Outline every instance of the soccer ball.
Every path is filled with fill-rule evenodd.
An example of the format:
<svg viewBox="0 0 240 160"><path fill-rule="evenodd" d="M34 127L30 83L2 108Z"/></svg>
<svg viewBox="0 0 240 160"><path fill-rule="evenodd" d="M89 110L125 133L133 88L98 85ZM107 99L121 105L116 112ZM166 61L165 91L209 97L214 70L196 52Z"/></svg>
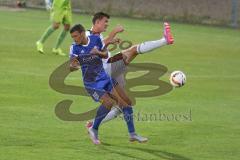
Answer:
<svg viewBox="0 0 240 160"><path fill-rule="evenodd" d="M186 75L181 71L173 71L170 76L170 79L169 79L172 86L176 87L180 87L184 85L186 82Z"/></svg>

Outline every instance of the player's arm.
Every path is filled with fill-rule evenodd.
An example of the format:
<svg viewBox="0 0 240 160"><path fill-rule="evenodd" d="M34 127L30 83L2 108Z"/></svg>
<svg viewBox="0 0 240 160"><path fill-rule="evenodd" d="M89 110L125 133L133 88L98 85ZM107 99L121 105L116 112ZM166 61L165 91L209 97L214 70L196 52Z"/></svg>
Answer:
<svg viewBox="0 0 240 160"><path fill-rule="evenodd" d="M119 33L123 32L124 30L123 26L119 25L117 25L109 34L104 40L104 42L105 46L109 46L107 45L112 44L117 42L121 39L116 38L115 40L115 36Z"/></svg>
<svg viewBox="0 0 240 160"><path fill-rule="evenodd" d="M94 48L89 52L94 55L98 55L100 57L104 59L108 58L108 51L104 45L100 37L101 36L97 37L96 43Z"/></svg>
<svg viewBox="0 0 240 160"><path fill-rule="evenodd" d="M80 63L78 59L78 55L76 50L75 49L74 45L73 44L70 48L70 52L69 53L70 57L69 64L70 62L69 67L70 71L72 72L80 69Z"/></svg>
<svg viewBox="0 0 240 160"><path fill-rule="evenodd" d="M108 45L105 46L105 48L110 44L119 44L121 41L121 39L116 37L117 38L113 38L110 42L109 40Z"/></svg>

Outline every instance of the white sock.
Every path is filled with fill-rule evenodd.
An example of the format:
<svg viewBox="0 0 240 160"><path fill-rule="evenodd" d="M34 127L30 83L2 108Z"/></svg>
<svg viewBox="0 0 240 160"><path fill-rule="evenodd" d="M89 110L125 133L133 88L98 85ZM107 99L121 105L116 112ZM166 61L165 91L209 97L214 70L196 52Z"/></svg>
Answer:
<svg viewBox="0 0 240 160"><path fill-rule="evenodd" d="M144 42L138 45L137 48L137 52L140 54L148 52L157 48L161 47L168 44L167 43L167 42L165 38L164 37L159 40L154 41L150 41Z"/></svg>
<svg viewBox="0 0 240 160"><path fill-rule="evenodd" d="M107 115L102 121L101 124L109 121L115 118L122 113L120 108L117 106L113 106L111 110Z"/></svg>

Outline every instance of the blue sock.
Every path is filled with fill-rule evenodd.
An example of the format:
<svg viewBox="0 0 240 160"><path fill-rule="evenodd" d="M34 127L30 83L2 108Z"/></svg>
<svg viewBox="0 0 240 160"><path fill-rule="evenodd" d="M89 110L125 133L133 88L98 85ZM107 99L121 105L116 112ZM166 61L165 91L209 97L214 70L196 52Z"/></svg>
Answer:
<svg viewBox="0 0 240 160"><path fill-rule="evenodd" d="M93 124L93 128L97 130L98 130L98 128L101 122L106 116L109 112L109 111L111 111L104 106L102 105L98 108L97 113Z"/></svg>
<svg viewBox="0 0 240 160"><path fill-rule="evenodd" d="M133 119L133 111L132 107L128 106L129 107L123 107L122 111L123 111L125 121L126 121L128 128L128 132L131 134L135 133L135 129Z"/></svg>

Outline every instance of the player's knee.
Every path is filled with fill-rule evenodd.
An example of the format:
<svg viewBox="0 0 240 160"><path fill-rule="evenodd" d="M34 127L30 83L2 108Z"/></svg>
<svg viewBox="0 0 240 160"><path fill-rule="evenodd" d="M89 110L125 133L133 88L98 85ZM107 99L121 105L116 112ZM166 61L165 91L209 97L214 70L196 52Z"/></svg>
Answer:
<svg viewBox="0 0 240 160"><path fill-rule="evenodd" d="M124 99L124 100L118 103L118 105L122 107L127 106L131 106L132 104L131 100L129 99Z"/></svg>
<svg viewBox="0 0 240 160"><path fill-rule="evenodd" d="M102 103L106 108L111 109L114 104L115 103L111 100L104 100Z"/></svg>
<svg viewBox="0 0 240 160"><path fill-rule="evenodd" d="M128 106L131 106L132 105L132 101L130 99L126 99L126 102Z"/></svg>
<svg viewBox="0 0 240 160"><path fill-rule="evenodd" d="M129 61L126 55L123 54L123 61L125 65L129 65L130 62Z"/></svg>
<svg viewBox="0 0 240 160"><path fill-rule="evenodd" d="M129 97L125 97L124 99L127 105L130 106L132 105L132 102L130 98Z"/></svg>
<svg viewBox="0 0 240 160"><path fill-rule="evenodd" d="M130 49L132 53L137 53L137 45L135 45L130 48Z"/></svg>
<svg viewBox="0 0 240 160"><path fill-rule="evenodd" d="M129 65L130 61L126 59L125 61L124 59L124 64L127 65Z"/></svg>
<svg viewBox="0 0 240 160"><path fill-rule="evenodd" d="M102 104L107 108L110 109L113 107L114 103L112 102L107 102L105 103Z"/></svg>
<svg viewBox="0 0 240 160"><path fill-rule="evenodd" d="M64 28L65 31L69 31L70 29L70 25L69 24L65 24L64 27Z"/></svg>
<svg viewBox="0 0 240 160"><path fill-rule="evenodd" d="M59 28L60 27L60 23L54 23L53 25L53 29L55 29L55 30Z"/></svg>

